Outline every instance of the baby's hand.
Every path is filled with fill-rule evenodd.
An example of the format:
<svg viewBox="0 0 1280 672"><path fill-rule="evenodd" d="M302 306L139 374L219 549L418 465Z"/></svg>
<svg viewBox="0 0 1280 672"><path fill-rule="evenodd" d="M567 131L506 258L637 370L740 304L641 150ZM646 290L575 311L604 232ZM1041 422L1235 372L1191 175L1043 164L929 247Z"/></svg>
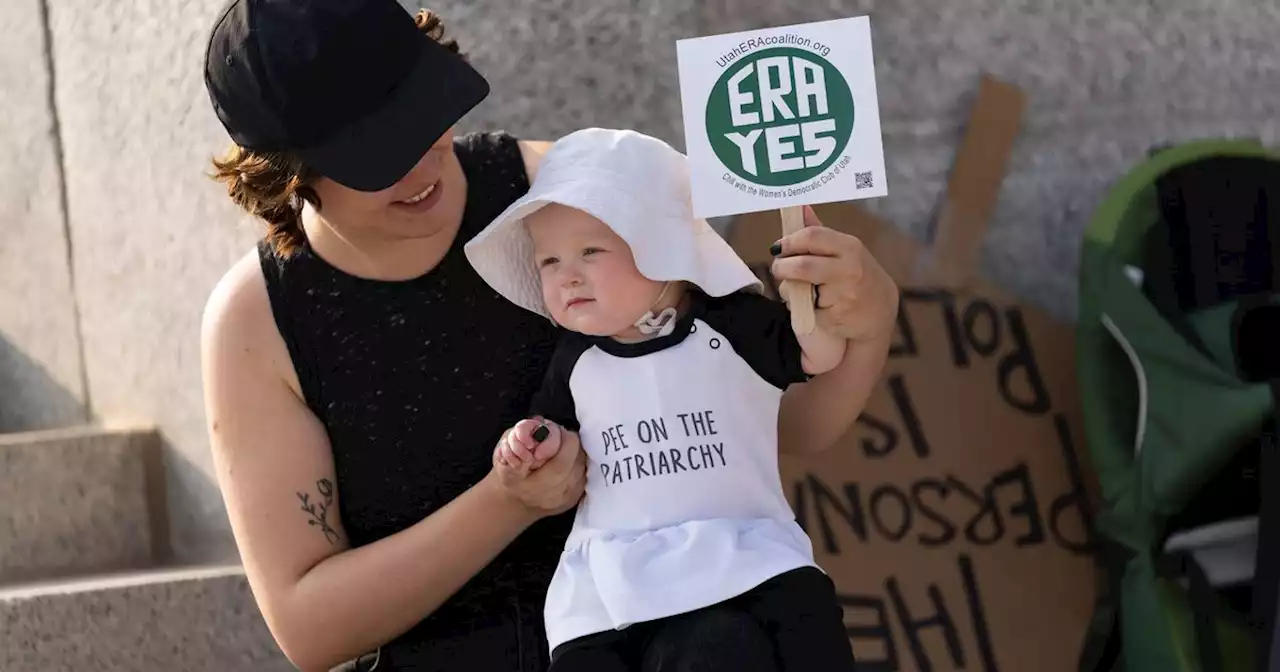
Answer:
<svg viewBox="0 0 1280 672"><path fill-rule="evenodd" d="M505 434L495 450L495 462L500 466L523 473L527 473L542 466L559 451L561 440L561 432L558 425L538 417L521 421Z"/></svg>

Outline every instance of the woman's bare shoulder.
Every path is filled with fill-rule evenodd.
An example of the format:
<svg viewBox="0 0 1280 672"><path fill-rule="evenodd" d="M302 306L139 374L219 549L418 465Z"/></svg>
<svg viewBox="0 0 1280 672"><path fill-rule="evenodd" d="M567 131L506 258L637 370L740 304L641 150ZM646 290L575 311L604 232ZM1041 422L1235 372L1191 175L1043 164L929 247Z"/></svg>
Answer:
<svg viewBox="0 0 1280 672"><path fill-rule="evenodd" d="M251 250L238 259L223 275L211 291L204 308L203 331L207 337L212 332L216 334L223 334L228 331L237 332L259 322L271 312L264 278L256 250Z"/></svg>
<svg viewBox="0 0 1280 672"><path fill-rule="evenodd" d="M525 164L526 172L530 181L534 179L539 164L542 158L549 149L553 145L553 141L536 140L519 140L518 144Z"/></svg>
<svg viewBox="0 0 1280 672"><path fill-rule="evenodd" d="M201 328L202 348L205 354L230 365L233 361L245 366L268 366L289 381L291 387L296 387L296 377L288 364L287 350L275 324L264 276L256 249L248 252L235 262L215 285L205 304Z"/></svg>

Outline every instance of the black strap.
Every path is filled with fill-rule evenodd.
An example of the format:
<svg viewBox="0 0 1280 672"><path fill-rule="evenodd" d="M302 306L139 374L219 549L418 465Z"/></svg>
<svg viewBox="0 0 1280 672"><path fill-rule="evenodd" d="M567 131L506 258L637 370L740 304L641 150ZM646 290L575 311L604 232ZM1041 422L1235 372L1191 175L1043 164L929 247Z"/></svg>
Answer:
<svg viewBox="0 0 1280 672"><path fill-rule="evenodd" d="M289 258L280 258L264 238L258 242L259 264L263 274L273 318L294 367L304 399L308 406L324 423L327 419L327 406L321 398L322 386L307 344L298 335L299 329L294 318L294 311L307 309L302 306L290 306L289 293L286 287L287 280L284 266L292 262ZM315 254L305 248L295 254Z"/></svg>
<svg viewBox="0 0 1280 672"><path fill-rule="evenodd" d="M1097 571L1098 583L1094 612L1087 630L1078 663L1078 672L1109 672L1119 667L1122 634L1121 609L1121 584L1128 562L1133 556L1132 551L1101 534L1097 534L1094 556Z"/></svg>
<svg viewBox="0 0 1280 672"><path fill-rule="evenodd" d="M1254 297L1238 305L1232 320L1233 347L1238 371L1243 379L1250 382L1269 382L1272 399L1272 418L1264 427L1259 438L1257 477L1259 492L1258 528L1251 596L1252 602L1249 621L1257 630L1258 669L1267 671L1274 642L1280 586L1280 464L1280 444L1276 438L1280 428L1280 358L1275 345L1280 337L1280 307L1271 302L1270 297Z"/></svg>
<svg viewBox="0 0 1280 672"><path fill-rule="evenodd" d="M1261 439L1258 478L1261 495L1261 504L1258 516L1258 534L1253 583L1251 619L1259 629L1258 650L1258 669L1264 672L1269 669L1269 662L1276 644L1274 640L1280 589L1280 464L1280 449L1276 435L1280 430L1280 379L1270 380L1276 418Z"/></svg>

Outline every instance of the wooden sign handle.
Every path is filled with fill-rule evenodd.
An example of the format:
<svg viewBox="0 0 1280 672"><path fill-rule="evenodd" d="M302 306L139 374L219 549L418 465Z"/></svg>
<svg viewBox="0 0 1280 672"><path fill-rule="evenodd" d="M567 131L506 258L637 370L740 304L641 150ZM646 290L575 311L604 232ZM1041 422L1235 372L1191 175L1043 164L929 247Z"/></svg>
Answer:
<svg viewBox="0 0 1280 672"><path fill-rule="evenodd" d="M813 296L813 288L810 283L792 280L784 280L780 283L779 291L786 302L790 312L794 331L799 335L806 335L812 332L816 325ZM804 228L803 206L790 206L781 208L782 231L784 236Z"/></svg>

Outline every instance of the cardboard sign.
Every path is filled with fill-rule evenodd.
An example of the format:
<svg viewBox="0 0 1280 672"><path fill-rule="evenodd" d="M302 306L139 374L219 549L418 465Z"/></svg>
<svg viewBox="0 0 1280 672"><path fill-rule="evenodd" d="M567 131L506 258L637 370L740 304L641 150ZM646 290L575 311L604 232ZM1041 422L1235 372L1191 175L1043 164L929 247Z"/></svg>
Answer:
<svg viewBox="0 0 1280 672"><path fill-rule="evenodd" d="M971 265L995 196L1022 102L1015 89L985 78L966 142L962 146L931 251L851 203L816 207L825 225L857 236L901 286L902 305L890 358L880 383L855 427L826 454L782 458L783 484L800 523L811 536L820 565L835 579L856 655L867 670L1074 671L1095 597L1095 566L1091 557L1092 504L1096 492L1082 448L1072 330L973 276ZM773 291L768 248L774 239L771 212L739 218L730 242Z"/></svg>
<svg viewBox="0 0 1280 672"><path fill-rule="evenodd" d="M691 166L691 188L695 215L704 218L887 195L887 188L868 17L859 17L680 40L676 43L687 151Z"/></svg>
<svg viewBox="0 0 1280 672"><path fill-rule="evenodd" d="M1082 464L1072 331L979 280L965 291L908 282L919 254L911 242L868 215L845 205L816 208L825 225L862 237L901 284L903 300L896 337L883 380L854 428L832 450L814 457L782 459L783 482L797 517L812 539L819 562L837 582L856 655L868 670L1073 671L1095 599L1094 566L1089 554L1090 498ZM768 284L770 227L754 225L751 216L734 228L733 245Z"/></svg>

